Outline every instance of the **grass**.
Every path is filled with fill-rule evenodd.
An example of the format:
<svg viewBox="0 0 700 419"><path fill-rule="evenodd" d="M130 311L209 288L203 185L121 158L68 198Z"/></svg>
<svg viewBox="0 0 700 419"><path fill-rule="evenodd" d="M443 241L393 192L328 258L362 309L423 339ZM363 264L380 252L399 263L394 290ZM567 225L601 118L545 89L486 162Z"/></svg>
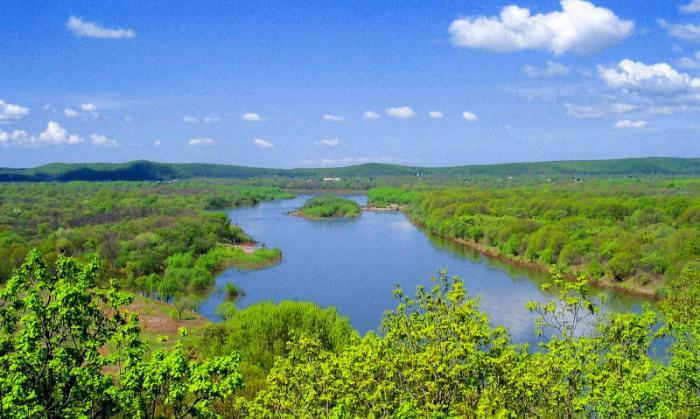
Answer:
<svg viewBox="0 0 700 419"><path fill-rule="evenodd" d="M276 248L257 248L253 251L247 251L240 247L228 246L221 245L216 248L217 256L217 270L221 271L229 267L235 267L239 269L261 269L278 263L282 258L281 250Z"/></svg>

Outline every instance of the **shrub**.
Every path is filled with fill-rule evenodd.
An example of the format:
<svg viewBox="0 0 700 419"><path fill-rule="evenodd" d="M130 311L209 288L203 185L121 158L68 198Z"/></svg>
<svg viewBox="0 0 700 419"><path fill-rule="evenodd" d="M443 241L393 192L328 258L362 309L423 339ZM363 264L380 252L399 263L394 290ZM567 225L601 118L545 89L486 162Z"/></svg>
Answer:
<svg viewBox="0 0 700 419"><path fill-rule="evenodd" d="M606 266L606 272L616 280L621 281L631 276L635 272L634 259L630 254L625 252L620 252L612 257Z"/></svg>

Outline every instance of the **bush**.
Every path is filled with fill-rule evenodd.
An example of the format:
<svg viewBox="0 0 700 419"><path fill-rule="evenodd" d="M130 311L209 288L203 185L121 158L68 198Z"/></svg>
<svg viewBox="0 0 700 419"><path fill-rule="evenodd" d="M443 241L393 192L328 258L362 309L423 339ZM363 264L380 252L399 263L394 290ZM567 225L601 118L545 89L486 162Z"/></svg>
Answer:
<svg viewBox="0 0 700 419"><path fill-rule="evenodd" d="M621 281L631 276L635 272L634 259L630 254L625 252L620 252L612 257L606 266L606 272L616 280Z"/></svg>

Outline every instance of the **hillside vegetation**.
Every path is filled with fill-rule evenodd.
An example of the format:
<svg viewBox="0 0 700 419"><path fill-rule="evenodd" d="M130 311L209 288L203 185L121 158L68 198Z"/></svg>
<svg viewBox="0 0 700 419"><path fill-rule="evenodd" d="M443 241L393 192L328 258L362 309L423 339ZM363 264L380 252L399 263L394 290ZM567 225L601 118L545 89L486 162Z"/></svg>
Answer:
<svg viewBox="0 0 700 419"><path fill-rule="evenodd" d="M117 164L98 163L86 164L72 164L56 163L34 168L20 169L0 168L0 182L27 181L116 181L120 180L141 181L159 181L194 178L312 178L321 179L325 177L358 178L397 177L431 177L460 179L471 177L546 176L618 176L641 175L700 175L700 159L672 158L632 158L594 161L566 161L459 166L455 167L423 167L373 163L353 166L334 168L280 169L258 168L232 165L159 163L147 161L139 161Z"/></svg>

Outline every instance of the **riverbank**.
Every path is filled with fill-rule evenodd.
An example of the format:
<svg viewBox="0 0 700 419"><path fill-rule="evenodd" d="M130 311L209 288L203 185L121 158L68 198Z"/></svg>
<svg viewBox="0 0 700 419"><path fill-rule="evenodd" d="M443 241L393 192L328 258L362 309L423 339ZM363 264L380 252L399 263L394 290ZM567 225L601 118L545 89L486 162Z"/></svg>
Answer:
<svg viewBox="0 0 700 419"><path fill-rule="evenodd" d="M402 207L401 211L412 224L422 231L431 233L440 238L462 245L466 246L476 251L483 256L514 266L541 272L548 273L550 269L551 265L541 263L528 260L518 256L509 256L501 254L498 248L484 245L471 240L449 237L444 237L429 229L412 218ZM646 285L643 285L633 279L629 279L623 282L616 281L605 276L597 280L588 279L589 284L593 286L612 290L640 297L654 301L658 300L657 290L664 284L658 278ZM571 280L575 279L582 273L567 272L563 272L564 277ZM388 209L385 211L394 211Z"/></svg>

